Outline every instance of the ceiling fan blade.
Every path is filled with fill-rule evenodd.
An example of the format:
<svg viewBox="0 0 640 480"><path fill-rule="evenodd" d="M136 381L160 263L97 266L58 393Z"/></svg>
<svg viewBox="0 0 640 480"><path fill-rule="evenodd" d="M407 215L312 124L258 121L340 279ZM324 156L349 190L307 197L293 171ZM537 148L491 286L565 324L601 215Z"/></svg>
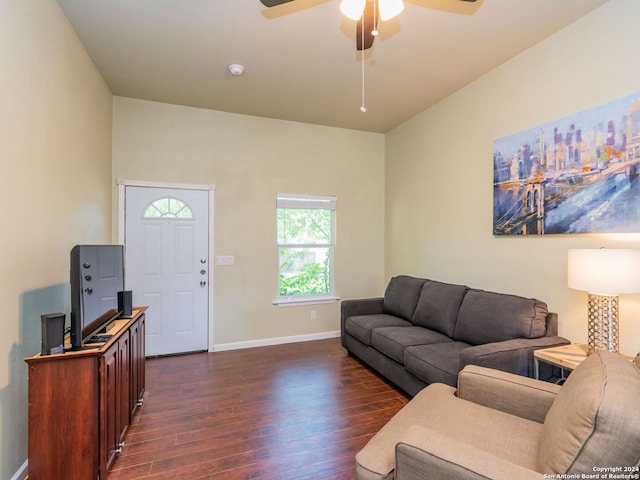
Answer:
<svg viewBox="0 0 640 480"><path fill-rule="evenodd" d="M364 14L357 23L356 33L357 47L357 51L368 49L372 47L375 37L372 33L377 23L377 18L374 18L374 11L377 17L378 11L375 4L379 0L367 0L365 4Z"/></svg>
<svg viewBox="0 0 640 480"><path fill-rule="evenodd" d="M294 0L260 0L263 5L269 8L293 1Z"/></svg>

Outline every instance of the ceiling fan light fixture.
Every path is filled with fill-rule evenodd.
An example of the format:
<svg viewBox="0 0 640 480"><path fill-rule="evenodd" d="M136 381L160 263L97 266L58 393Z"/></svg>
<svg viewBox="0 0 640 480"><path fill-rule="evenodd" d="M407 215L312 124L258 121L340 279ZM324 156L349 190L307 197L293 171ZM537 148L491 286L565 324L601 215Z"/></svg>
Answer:
<svg viewBox="0 0 640 480"><path fill-rule="evenodd" d="M358 20L362 17L366 1L367 0L342 0L339 8L342 13L349 18L353 20Z"/></svg>
<svg viewBox="0 0 640 480"><path fill-rule="evenodd" d="M379 0L378 6L380 15L380 19L384 21L388 20L396 16L403 11L404 5L402 0Z"/></svg>

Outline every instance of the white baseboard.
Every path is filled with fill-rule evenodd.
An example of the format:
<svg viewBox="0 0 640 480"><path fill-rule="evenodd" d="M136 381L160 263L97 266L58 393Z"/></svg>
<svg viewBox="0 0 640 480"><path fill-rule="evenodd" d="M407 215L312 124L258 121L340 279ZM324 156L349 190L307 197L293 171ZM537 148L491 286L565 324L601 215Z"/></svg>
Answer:
<svg viewBox="0 0 640 480"><path fill-rule="evenodd" d="M219 344L214 344L213 350L214 352L225 351L256 347L277 345L281 344L301 342L340 337L340 331L330 331L313 334L309 334L296 336L280 337L248 341Z"/></svg>
<svg viewBox="0 0 640 480"><path fill-rule="evenodd" d="M24 480L27 478L28 468L28 461L25 461L23 464L16 473L12 476L10 480Z"/></svg>

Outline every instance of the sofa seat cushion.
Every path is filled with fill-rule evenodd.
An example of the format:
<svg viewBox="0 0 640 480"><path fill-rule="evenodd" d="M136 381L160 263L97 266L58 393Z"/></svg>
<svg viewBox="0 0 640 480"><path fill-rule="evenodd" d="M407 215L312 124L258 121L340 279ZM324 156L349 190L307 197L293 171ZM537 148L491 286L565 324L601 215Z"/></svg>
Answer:
<svg viewBox="0 0 640 480"><path fill-rule="evenodd" d="M547 304L535 299L474 289L470 289L465 295L460 307L453 337L456 340L474 345L498 342L519 338L538 338L544 335L546 331L546 317L548 313Z"/></svg>
<svg viewBox="0 0 640 480"><path fill-rule="evenodd" d="M402 319L392 315L384 314L375 314L371 315L365 315L353 316L346 319L345 324L345 331L366 345L371 346L371 334L372 330L382 327L411 327L412 325L410 321Z"/></svg>
<svg viewBox="0 0 640 480"><path fill-rule="evenodd" d="M450 338L440 333L424 328L416 326L405 327L386 327L376 328L372 331L371 338L371 345L379 351L400 363L404 364L404 356L405 350L408 346L452 342Z"/></svg>
<svg viewBox="0 0 640 480"><path fill-rule="evenodd" d="M429 384L438 382L453 386L457 385L457 377L461 369L460 358L460 352L471 345L461 342L453 342L428 345L421 345L406 347L405 352L404 363L407 370L414 375Z"/></svg>
<svg viewBox="0 0 640 480"><path fill-rule="evenodd" d="M601 350L589 356L570 374L545 418L538 460L538 471L553 474L593 474L594 465L601 468L638 466L640 459L640 409L637 404L640 397L640 371L625 356Z"/></svg>
<svg viewBox="0 0 640 480"><path fill-rule="evenodd" d="M384 313L396 316L406 320L411 320L420 296L422 287L426 280L404 275L400 275L392 278L386 288L383 303L383 311Z"/></svg>
<svg viewBox="0 0 640 480"><path fill-rule="evenodd" d="M468 289L466 286L443 283L435 281L427 280L424 284L415 310L411 321L416 325L431 329L446 335L453 338L454 329L458 313L460 307L464 296Z"/></svg>
<svg viewBox="0 0 640 480"><path fill-rule="evenodd" d="M527 468L534 469L539 441L542 429L541 424L482 406L456 397L454 388L443 384L433 384L422 390L381 429L356 456L357 470L368 472L364 478L379 479L393 478L392 472L395 466L395 447L409 428L414 425L437 432Z"/></svg>

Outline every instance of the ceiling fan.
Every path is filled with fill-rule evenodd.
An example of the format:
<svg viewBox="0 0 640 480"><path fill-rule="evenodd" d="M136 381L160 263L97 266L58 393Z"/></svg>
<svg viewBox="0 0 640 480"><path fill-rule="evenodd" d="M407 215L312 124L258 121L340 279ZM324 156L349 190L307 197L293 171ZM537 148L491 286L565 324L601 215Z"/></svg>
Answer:
<svg viewBox="0 0 640 480"><path fill-rule="evenodd" d="M377 32L378 21L392 18L401 12L404 7L402 0L341 0L340 9L345 16L357 21L356 35L357 51L364 50L371 48ZM260 0L263 5L269 8L288 3L295 0ZM476 0L455 0L457 1L476 2Z"/></svg>

